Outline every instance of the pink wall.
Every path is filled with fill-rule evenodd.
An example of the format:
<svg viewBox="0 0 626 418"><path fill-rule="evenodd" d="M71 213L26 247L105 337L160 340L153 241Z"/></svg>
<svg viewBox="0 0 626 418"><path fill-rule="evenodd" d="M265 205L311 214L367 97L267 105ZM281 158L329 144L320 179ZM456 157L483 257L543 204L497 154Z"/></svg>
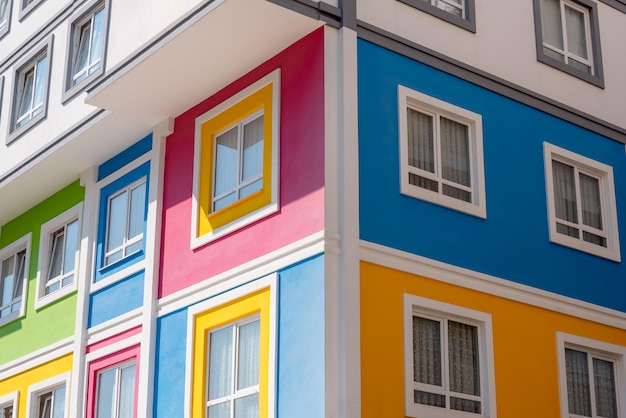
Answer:
<svg viewBox="0 0 626 418"><path fill-rule="evenodd" d="M167 138L164 181L162 250L159 295L163 297L322 230L324 226L323 198L324 176L324 132L323 27L302 39L208 99L176 118L174 133ZM195 250L190 249L192 198L194 127L196 118L277 68L281 68L280 138L280 206L278 212Z"/></svg>

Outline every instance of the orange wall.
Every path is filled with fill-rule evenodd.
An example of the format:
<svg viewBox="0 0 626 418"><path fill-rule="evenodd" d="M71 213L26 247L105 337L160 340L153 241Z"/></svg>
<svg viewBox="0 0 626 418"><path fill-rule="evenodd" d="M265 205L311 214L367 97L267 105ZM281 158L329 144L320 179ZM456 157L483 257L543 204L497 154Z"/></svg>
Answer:
<svg viewBox="0 0 626 418"><path fill-rule="evenodd" d="M362 418L404 417L403 312L403 294L407 293L492 314L497 415L505 418L560 417L556 338L557 331L620 345L626 346L626 331L606 326L536 307L364 262L361 265L361 302Z"/></svg>

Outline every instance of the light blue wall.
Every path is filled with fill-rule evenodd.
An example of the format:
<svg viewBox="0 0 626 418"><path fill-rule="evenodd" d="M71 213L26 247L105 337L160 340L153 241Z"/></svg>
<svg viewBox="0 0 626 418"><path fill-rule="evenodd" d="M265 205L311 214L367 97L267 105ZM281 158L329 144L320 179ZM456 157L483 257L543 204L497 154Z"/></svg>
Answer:
<svg viewBox="0 0 626 418"><path fill-rule="evenodd" d="M283 270L279 272L278 295L277 393L277 418L293 418L324 417L324 293L323 289L324 273L324 263L322 255ZM184 413L184 400L187 329L187 308L157 319L158 324L155 373L154 416L158 418L182 417Z"/></svg>
<svg viewBox="0 0 626 418"><path fill-rule="evenodd" d="M92 327L143 306L144 271L140 271L101 290L90 295L89 318L89 327Z"/></svg>
<svg viewBox="0 0 626 418"><path fill-rule="evenodd" d="M358 54L360 217L360 235L362 239L463 267L626 312L626 268L621 264L549 242L543 150L544 141L612 166L614 171L618 216L626 210L626 159L623 145L532 108L367 42L359 39ZM398 135L398 105L397 88L399 84L451 103L482 115L486 186L487 218L482 219L400 194ZM622 248L626 247L626 235L623 227L619 236Z"/></svg>

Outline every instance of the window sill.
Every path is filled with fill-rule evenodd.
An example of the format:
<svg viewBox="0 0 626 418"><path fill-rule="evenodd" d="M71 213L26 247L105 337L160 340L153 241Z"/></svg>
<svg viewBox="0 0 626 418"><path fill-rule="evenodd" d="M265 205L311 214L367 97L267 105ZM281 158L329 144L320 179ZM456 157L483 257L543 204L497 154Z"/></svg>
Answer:
<svg viewBox="0 0 626 418"><path fill-rule="evenodd" d="M124 271L130 267L144 260L145 258L145 253L143 249L141 249L125 257L105 266L100 267L97 271L94 280L94 284L99 283L110 277Z"/></svg>
<svg viewBox="0 0 626 418"><path fill-rule="evenodd" d="M541 53L539 53L537 57L538 61L544 64L559 70L579 79L603 89L605 88L604 80L601 69L597 64L596 67L596 71L599 75L594 75L586 73L558 60Z"/></svg>
<svg viewBox="0 0 626 418"><path fill-rule="evenodd" d="M24 317L25 315L23 312L19 311L10 314L4 317L0 318L0 327L4 326L15 321Z"/></svg>
<svg viewBox="0 0 626 418"><path fill-rule="evenodd" d="M50 305L54 302L65 297L66 296L71 294L76 291L76 280L74 280L74 283L70 285L60 289L54 292L36 299L35 302L35 310L38 311Z"/></svg>

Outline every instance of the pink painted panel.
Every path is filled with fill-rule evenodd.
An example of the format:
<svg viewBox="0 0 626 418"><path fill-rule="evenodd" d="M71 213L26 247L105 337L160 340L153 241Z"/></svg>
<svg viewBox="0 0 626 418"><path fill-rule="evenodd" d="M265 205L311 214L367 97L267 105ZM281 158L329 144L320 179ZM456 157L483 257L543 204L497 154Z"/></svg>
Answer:
<svg viewBox="0 0 626 418"><path fill-rule="evenodd" d="M141 332L141 326L138 326L122 332L113 336L97 342L90 345L86 347L86 353L91 353L89 352L95 351L106 346L117 342L138 334Z"/></svg>
<svg viewBox="0 0 626 418"><path fill-rule="evenodd" d="M164 180L162 243L159 295L163 297L289 244L324 229L324 68L323 57L324 31L321 27L206 100L176 118L174 133L167 137ZM277 68L281 69L280 140L280 207L278 212L195 250L190 250L193 168L194 127L196 118Z"/></svg>
<svg viewBox="0 0 626 418"><path fill-rule="evenodd" d="M140 357L140 345L135 345L117 352L89 362L88 369L88 386L86 410L86 417L91 418L95 417L95 413L97 394L97 378L99 372L110 367L130 360L135 359L136 363L136 371L135 382L138 382ZM137 391L138 385L135 383L135 398L134 412L133 416L137 416Z"/></svg>

